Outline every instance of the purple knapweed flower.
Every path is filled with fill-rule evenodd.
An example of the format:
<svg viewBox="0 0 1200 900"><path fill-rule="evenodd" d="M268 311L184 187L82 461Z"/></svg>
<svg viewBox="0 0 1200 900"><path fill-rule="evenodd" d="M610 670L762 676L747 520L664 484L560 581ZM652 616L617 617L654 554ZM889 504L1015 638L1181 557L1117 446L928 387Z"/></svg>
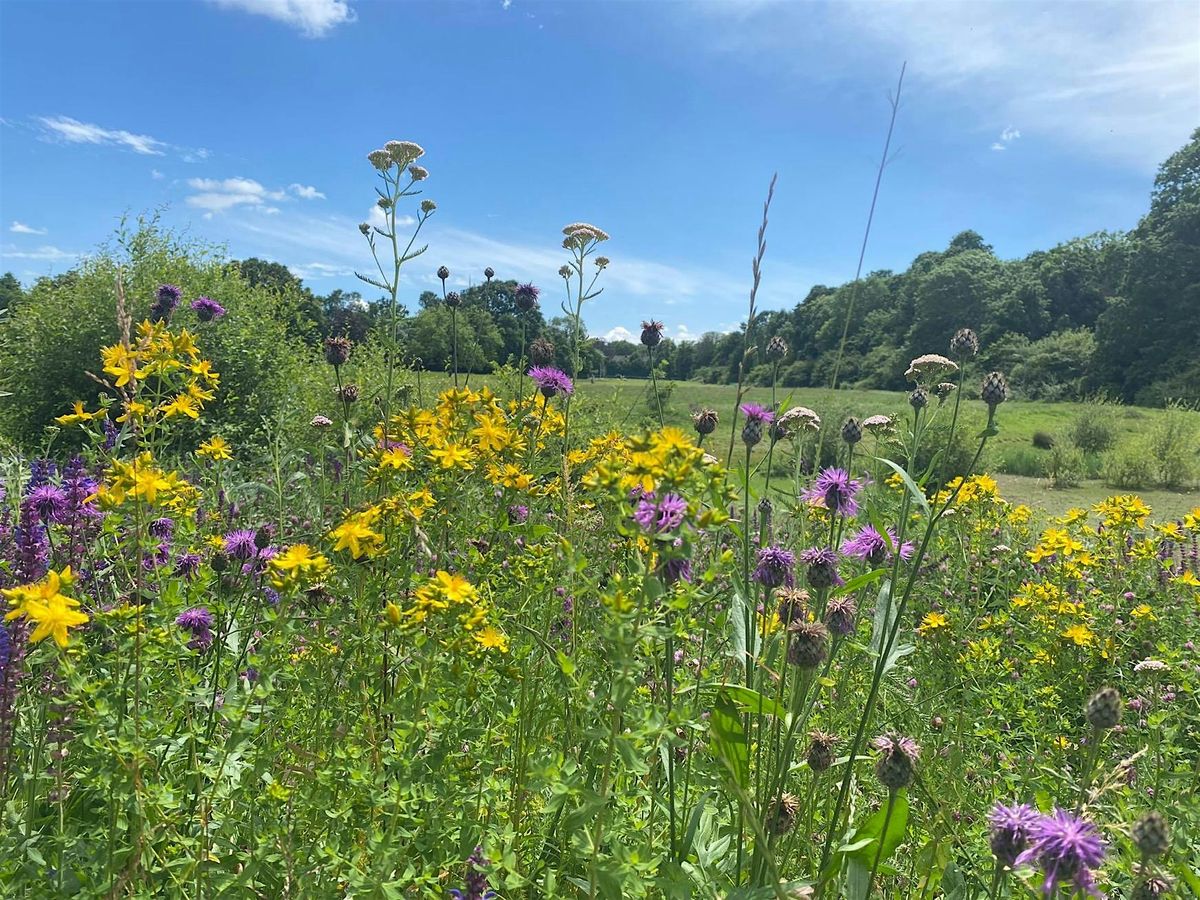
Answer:
<svg viewBox="0 0 1200 900"><path fill-rule="evenodd" d="M483 854L482 847L477 846L470 856L467 861L468 872L465 881L465 890L453 889L449 893L454 900L494 900L500 895L489 889L488 878L484 870L490 866L490 861Z"/></svg>
<svg viewBox="0 0 1200 900"><path fill-rule="evenodd" d="M177 555L174 575L188 579L194 578L198 573L201 562L201 558L199 554L191 552L185 552Z"/></svg>
<svg viewBox="0 0 1200 900"><path fill-rule="evenodd" d="M670 493L665 495L660 499L656 499L652 494L644 496L639 502L633 518L642 529L652 532L664 532L676 530L682 523L687 511L687 503L676 494Z"/></svg>
<svg viewBox="0 0 1200 900"><path fill-rule="evenodd" d="M195 650L205 650L213 644L213 635L211 630L215 620L207 607L192 607L179 614L175 621L176 625L191 633L191 639L188 644L189 648Z"/></svg>
<svg viewBox="0 0 1200 900"><path fill-rule="evenodd" d="M876 565L892 558L895 548L899 546L899 556L906 560L911 557L914 549L913 543L907 541L899 545L896 532L889 527L885 528L886 538L872 525L866 524L842 543L841 552L845 555L859 558Z"/></svg>
<svg viewBox="0 0 1200 900"><path fill-rule="evenodd" d="M529 514L529 510L527 506L518 504L509 505L507 512L509 523L515 525L523 524L528 520Z"/></svg>
<svg viewBox="0 0 1200 900"><path fill-rule="evenodd" d="M178 286L170 284L161 284L156 292L155 300L150 309L150 317L156 321L166 320L176 308L182 295L182 291Z"/></svg>
<svg viewBox="0 0 1200 900"><path fill-rule="evenodd" d="M794 586L794 578L793 571L795 564L795 555L790 551L780 547L770 546L759 549L757 554L755 571L751 574L753 580L767 587L777 587L783 585L790 587Z"/></svg>
<svg viewBox="0 0 1200 900"><path fill-rule="evenodd" d="M691 562L686 557L668 558L662 565L660 573L664 582L669 585L682 581L689 584L693 578L693 572Z"/></svg>
<svg viewBox="0 0 1200 900"><path fill-rule="evenodd" d="M257 557L259 549L256 543L256 531L249 529L239 529L226 534L223 539L224 552L229 556L235 559L248 560Z"/></svg>
<svg viewBox="0 0 1200 900"><path fill-rule="evenodd" d="M57 485L46 483L33 488L26 496L23 501L23 505L45 523L65 521L68 508L68 498L64 490Z"/></svg>
<svg viewBox="0 0 1200 900"><path fill-rule="evenodd" d="M223 317L227 311L220 303L206 296L198 296L190 305L191 309L197 314L197 318L202 322L209 322Z"/></svg>
<svg viewBox="0 0 1200 900"><path fill-rule="evenodd" d="M161 517L150 522L148 526L148 531L150 535L160 539L169 539L173 536L175 523L170 517Z"/></svg>
<svg viewBox="0 0 1200 900"><path fill-rule="evenodd" d="M800 562L807 568L807 580L813 588L820 589L843 585L844 581L840 576L837 569L838 558L836 552L828 548L813 547L803 551L799 556Z"/></svg>
<svg viewBox="0 0 1200 900"><path fill-rule="evenodd" d="M1017 858L1027 847L1035 824L1040 820L1041 814L1034 808L1027 804L1018 804L1010 807L997 802L989 816L990 836L990 847L998 862L1010 868L1015 866Z"/></svg>
<svg viewBox="0 0 1200 900"><path fill-rule="evenodd" d="M821 506L835 514L847 517L855 516L859 508L855 497L861 486L860 482L851 478L848 472L842 469L831 467L821 471L810 488L802 496L805 501Z"/></svg>
<svg viewBox="0 0 1200 900"><path fill-rule="evenodd" d="M522 311L529 311L535 308L538 304L538 298L541 290L531 283L524 284L518 284L514 292L514 302L518 309Z"/></svg>
<svg viewBox="0 0 1200 900"><path fill-rule="evenodd" d="M1056 809L1051 815L1041 817L1032 825L1028 846L1015 860L1016 865L1035 863L1045 874L1042 890L1047 898L1056 895L1061 884L1069 881L1077 889L1098 897L1102 895L1095 888L1091 870L1102 863L1105 855L1104 843L1094 825L1061 809Z"/></svg>
<svg viewBox="0 0 1200 900"><path fill-rule="evenodd" d="M760 405L752 403L741 404L740 411L749 419L765 425L770 424L775 418L774 413L770 410Z"/></svg>
<svg viewBox="0 0 1200 900"><path fill-rule="evenodd" d="M529 370L528 374L545 397L550 398L560 395L569 396L573 393L574 388L571 379L563 372L555 367L534 367Z"/></svg>

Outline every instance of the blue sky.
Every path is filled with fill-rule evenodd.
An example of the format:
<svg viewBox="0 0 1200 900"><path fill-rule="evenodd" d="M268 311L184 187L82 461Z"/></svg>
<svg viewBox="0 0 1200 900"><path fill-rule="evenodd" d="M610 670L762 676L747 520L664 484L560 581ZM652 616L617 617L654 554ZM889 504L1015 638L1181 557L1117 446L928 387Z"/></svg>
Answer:
<svg viewBox="0 0 1200 900"><path fill-rule="evenodd" d="M403 295L410 305L444 263L464 285L484 269L542 285L547 314L557 308L560 227L587 220L610 232L605 292L585 313L594 334L635 331L641 317L661 318L675 337L735 327L744 312L760 204L773 171L779 173L761 295L765 307L791 307L815 284L851 278L888 117L888 97L903 61L909 69L865 268L903 268L921 251L942 248L957 231L972 227L1007 258L1097 230L1130 228L1146 208L1155 168L1200 122L1200 7L1191 2L821 3L762 0L715 2L470 0L392 3L379 0L166 0L134 3L1 0L0 16L0 265L26 281L65 269L112 233L120 214L162 209L165 222L227 247L232 256L259 256L285 262L317 291L363 288L352 276L371 262L356 225L368 217L375 194L366 153L390 139L412 139L426 148L427 194L439 207L428 227L429 252L409 267Z"/></svg>

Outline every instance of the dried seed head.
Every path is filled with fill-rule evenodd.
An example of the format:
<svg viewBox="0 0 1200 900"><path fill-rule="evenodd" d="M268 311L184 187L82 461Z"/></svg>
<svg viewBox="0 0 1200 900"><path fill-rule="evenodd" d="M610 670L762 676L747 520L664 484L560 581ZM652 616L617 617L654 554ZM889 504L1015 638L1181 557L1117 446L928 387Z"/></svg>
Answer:
<svg viewBox="0 0 1200 900"><path fill-rule="evenodd" d="M941 382L934 387L934 392L940 403L944 403L951 393L956 389L957 385L951 382Z"/></svg>
<svg viewBox="0 0 1200 900"><path fill-rule="evenodd" d="M983 380L981 390L981 398L988 406L990 411L1008 399L1008 387L1004 375L996 370L987 374Z"/></svg>
<svg viewBox="0 0 1200 900"><path fill-rule="evenodd" d="M640 339L641 343L651 349L661 343L664 326L662 322L652 319L647 321L642 321L642 329Z"/></svg>
<svg viewBox="0 0 1200 900"><path fill-rule="evenodd" d="M1156 857L1165 854L1170 846L1170 832L1168 824L1164 816L1159 811L1150 811L1135 824L1132 831L1133 839L1140 853L1145 857Z"/></svg>
<svg viewBox="0 0 1200 900"><path fill-rule="evenodd" d="M843 441L852 445L861 441L863 432L861 424L857 418L852 416L847 418L843 424L841 434Z"/></svg>
<svg viewBox="0 0 1200 900"><path fill-rule="evenodd" d="M358 401L360 397L360 390L357 384L350 383L343 386L339 389L336 389L337 394L344 403L350 404Z"/></svg>
<svg viewBox="0 0 1200 900"><path fill-rule="evenodd" d="M324 354L327 361L330 365L337 367L345 364L350 355L352 347L351 341L346 336L331 336L324 341Z"/></svg>
<svg viewBox="0 0 1200 900"><path fill-rule="evenodd" d="M495 273L494 269L489 266L484 269L484 274L486 279L490 281L494 277Z"/></svg>
<svg viewBox="0 0 1200 900"><path fill-rule="evenodd" d="M825 614L825 623L832 633L839 636L845 636L853 632L858 610L854 598L850 596L833 597L828 601Z"/></svg>
<svg viewBox="0 0 1200 900"><path fill-rule="evenodd" d="M715 431L719 420L718 413L713 409L705 408L692 415L694 429L702 436L708 435Z"/></svg>
<svg viewBox="0 0 1200 900"><path fill-rule="evenodd" d="M805 618L807 611L810 595L807 590L799 588L780 587L775 591L779 602L777 614L781 623L788 626Z"/></svg>
<svg viewBox="0 0 1200 900"><path fill-rule="evenodd" d="M428 199L426 199L421 202L420 206L421 212L427 215L433 212L437 207L435 201Z"/></svg>
<svg viewBox="0 0 1200 900"><path fill-rule="evenodd" d="M1087 721L1095 730L1106 730L1115 727L1120 721L1122 710L1122 701L1119 693L1115 687L1105 687L1091 696L1086 704L1085 715Z"/></svg>
<svg viewBox="0 0 1200 900"><path fill-rule="evenodd" d="M441 281L445 282L450 276L450 271L447 266L443 265L436 270L436 275Z"/></svg>
<svg viewBox="0 0 1200 900"><path fill-rule="evenodd" d="M950 351L955 357L960 359L977 355L979 350L979 340L975 332L968 328L960 328L952 337L950 343Z"/></svg>
<svg viewBox="0 0 1200 900"><path fill-rule="evenodd" d="M791 624L788 629L789 641L787 658L789 663L802 669L816 669L828 656L829 632L823 623L798 621Z"/></svg>
<svg viewBox="0 0 1200 900"><path fill-rule="evenodd" d="M444 301L447 307L454 309L459 308L462 304L462 299L460 294L455 291L451 291L446 294Z"/></svg>
<svg viewBox="0 0 1200 900"><path fill-rule="evenodd" d="M569 279L572 274L572 270L570 266L564 264L558 269L558 274L565 279Z"/></svg>
<svg viewBox="0 0 1200 900"><path fill-rule="evenodd" d="M358 229L363 236L369 236L371 230L371 226L367 223L359 223Z"/></svg>
<svg viewBox="0 0 1200 900"><path fill-rule="evenodd" d="M800 799L793 794L785 792L774 802L770 818L767 824L770 832L775 835L784 835L792 831L795 826L800 806Z"/></svg>
<svg viewBox="0 0 1200 900"><path fill-rule="evenodd" d="M538 365L546 365L554 361L555 357L555 347L553 343L544 337L539 337L530 342L530 355L533 362Z"/></svg>
<svg viewBox="0 0 1200 900"><path fill-rule="evenodd" d="M828 770L833 762L833 749L839 740L834 736L821 731L814 731L809 734L810 741L806 756L806 760L811 771L818 773Z"/></svg>

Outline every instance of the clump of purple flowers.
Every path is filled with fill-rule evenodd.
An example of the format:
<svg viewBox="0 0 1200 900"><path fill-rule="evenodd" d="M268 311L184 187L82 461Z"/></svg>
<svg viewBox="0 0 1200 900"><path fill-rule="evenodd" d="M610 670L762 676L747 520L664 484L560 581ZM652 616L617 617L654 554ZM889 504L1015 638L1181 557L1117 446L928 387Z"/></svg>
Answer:
<svg viewBox="0 0 1200 900"><path fill-rule="evenodd" d="M484 855L481 847L477 845L467 861L468 873L465 880L465 890L453 889L449 893L454 900L495 900L499 895L490 889L485 869L490 866L490 861Z"/></svg>
<svg viewBox="0 0 1200 900"><path fill-rule="evenodd" d="M990 836L990 847L998 862L1010 868L1015 867L1016 860L1027 847L1033 828L1042 816L1036 809L1027 804L1019 804L1009 807L998 802L989 816Z"/></svg>
<svg viewBox="0 0 1200 900"><path fill-rule="evenodd" d="M529 510L527 506L518 504L509 505L507 512L509 523L515 525L523 524L528 520L529 514Z"/></svg>
<svg viewBox="0 0 1200 900"><path fill-rule="evenodd" d="M220 303L206 296L198 296L190 305L191 309L197 314L198 319L202 322L209 322L223 317L227 311Z"/></svg>
<svg viewBox="0 0 1200 900"><path fill-rule="evenodd" d="M901 558L906 560L911 557L914 549L913 543L907 541L900 544L896 532L888 526L885 530L887 538L872 525L866 524L843 543L840 550L843 554L865 560L875 566L892 558L897 547Z"/></svg>
<svg viewBox="0 0 1200 900"><path fill-rule="evenodd" d="M1084 891L1094 896L1101 896L1094 886L1092 870L1103 862L1105 854L1104 843L1094 825L1061 809L1056 809L1052 814L1038 817L1030 827L1029 846L1014 860L1017 866L1032 862L1044 871L1043 893L1048 897L1055 896L1061 883L1071 882L1077 890Z"/></svg>
<svg viewBox="0 0 1200 900"><path fill-rule="evenodd" d="M768 546L760 549L757 554L755 570L752 575L753 580L767 587L777 587L782 586L793 587L795 582L793 572L796 560L795 556L791 551L775 546Z"/></svg>
<svg viewBox="0 0 1200 900"><path fill-rule="evenodd" d="M673 531L681 525L687 512L687 503L679 495L668 493L657 499L653 493L641 496L633 516L635 522L643 529L650 532L664 532Z"/></svg>
<svg viewBox="0 0 1200 900"><path fill-rule="evenodd" d="M542 394L549 399L558 395L569 396L573 393L574 388L570 378L563 372L555 367L534 367L529 370L528 374Z"/></svg>
<svg viewBox="0 0 1200 900"><path fill-rule="evenodd" d="M847 470L831 467L821 471L810 488L802 495L805 501L823 506L832 513L846 517L856 516L859 508L855 498L861 487L861 482L851 478Z"/></svg>
<svg viewBox="0 0 1200 900"><path fill-rule="evenodd" d="M205 607L192 607L181 613L175 620L175 624L192 634L188 644L189 649L204 651L213 644L212 627L214 623L214 619L210 611Z"/></svg>
<svg viewBox="0 0 1200 900"><path fill-rule="evenodd" d="M156 322L168 319L178 304L182 295L182 291L178 286L170 284L161 284L156 292L155 300L150 309L150 318Z"/></svg>
<svg viewBox="0 0 1200 900"><path fill-rule="evenodd" d="M66 521L68 509L68 498L66 492L56 484L46 483L34 487L24 498L22 504L31 513L45 523Z"/></svg>

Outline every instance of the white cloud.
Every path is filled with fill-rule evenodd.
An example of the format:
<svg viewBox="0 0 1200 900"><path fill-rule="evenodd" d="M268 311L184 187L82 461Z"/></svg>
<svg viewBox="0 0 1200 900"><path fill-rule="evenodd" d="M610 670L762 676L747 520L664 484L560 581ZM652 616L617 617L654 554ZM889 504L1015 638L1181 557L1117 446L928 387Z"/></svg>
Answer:
<svg viewBox="0 0 1200 900"><path fill-rule="evenodd" d="M293 183L289 186L289 190L298 197L308 200L319 199L325 199L326 195L312 186L307 186L297 183Z"/></svg>
<svg viewBox="0 0 1200 900"><path fill-rule="evenodd" d="M14 220L9 227L9 231L16 234L37 235L43 235L47 234L47 229L30 226L19 221Z"/></svg>
<svg viewBox="0 0 1200 900"><path fill-rule="evenodd" d="M233 9L264 16L297 28L305 37L314 38L324 37L339 24L355 22L357 16L346 0L212 0L222 9Z"/></svg>
<svg viewBox="0 0 1200 900"><path fill-rule="evenodd" d="M1197 88L1197 61L1200 57L1200 19L1193 0L1071 2L971 3L943 0L915 3L896 0L821 5L791 3L786 0L747 0L741 3L694 4L705 32L699 42L719 52L790 71L807 82L820 78L836 84L869 72L885 81L895 76L879 60L908 60L906 99L938 106L987 133L1019 120L1025 130L1071 149L1148 171L1185 142L1200 116L1200 92ZM797 52L796 35L821 34L820 43L808 43L812 52Z"/></svg>
<svg viewBox="0 0 1200 900"><path fill-rule="evenodd" d="M512 0L502 0L501 5L502 9L506 10L510 9L512 4Z"/></svg>
<svg viewBox="0 0 1200 900"><path fill-rule="evenodd" d="M1008 125L1001 133L998 141L992 143L990 148L994 151L1003 151L1007 150L1009 144L1021 137L1021 131Z"/></svg>
<svg viewBox="0 0 1200 900"><path fill-rule="evenodd" d="M268 213L277 213L279 209L268 205L267 200L279 201L286 198L285 192L268 190L260 183L252 179L237 177L222 180L203 178L192 178L187 181L188 186L199 193L188 196L186 201L189 206L205 210L209 218L213 213L222 212L241 205Z"/></svg>
<svg viewBox="0 0 1200 900"><path fill-rule="evenodd" d="M69 143L84 143L122 146L142 155L164 155L165 150L169 145L150 136L136 134L123 130L113 130L89 123L84 123L66 116L39 117L38 121L47 129L48 136Z"/></svg>
<svg viewBox="0 0 1200 900"><path fill-rule="evenodd" d="M157 180L161 180L165 178L164 173L157 169L151 169L151 175L152 179Z"/></svg>
<svg viewBox="0 0 1200 900"><path fill-rule="evenodd" d="M70 252L51 245L44 245L33 250L21 250L13 245L5 245L0 251L0 257L4 258L49 261L77 260L86 254Z"/></svg>
<svg viewBox="0 0 1200 900"><path fill-rule="evenodd" d="M386 229L387 221L385 214L377 205L373 205L370 210L367 219L367 223L375 227L382 229ZM416 224L416 218L409 215L397 215L397 227L410 227Z"/></svg>
<svg viewBox="0 0 1200 900"><path fill-rule="evenodd" d="M612 342L615 341L627 341L636 343L640 337L621 325L611 329L603 335L604 340Z"/></svg>
<svg viewBox="0 0 1200 900"><path fill-rule="evenodd" d="M287 266L294 276L303 280L309 280L338 277L345 278L354 277L353 269L345 266L318 262L312 262L304 265L293 265Z"/></svg>

